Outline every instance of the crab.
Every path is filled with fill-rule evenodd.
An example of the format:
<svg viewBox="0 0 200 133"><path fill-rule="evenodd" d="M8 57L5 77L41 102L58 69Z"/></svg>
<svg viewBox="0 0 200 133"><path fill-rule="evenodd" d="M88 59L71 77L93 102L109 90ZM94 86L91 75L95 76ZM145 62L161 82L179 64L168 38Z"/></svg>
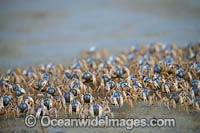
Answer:
<svg viewBox="0 0 200 133"><path fill-rule="evenodd" d="M92 57L88 57L90 58L87 58L86 63L87 61L87 65L90 69L91 68L95 70L97 68L96 59Z"/></svg>
<svg viewBox="0 0 200 133"><path fill-rule="evenodd" d="M56 91L54 85L50 85L49 87L48 85L47 92L47 93L53 96L55 95Z"/></svg>
<svg viewBox="0 0 200 133"><path fill-rule="evenodd" d="M104 82L108 82L111 78L109 74L105 73L102 75L102 78Z"/></svg>
<svg viewBox="0 0 200 133"><path fill-rule="evenodd" d="M115 68L116 69L111 69L110 74L113 78L122 78L129 77L130 76L130 72L128 68L124 66L123 67Z"/></svg>
<svg viewBox="0 0 200 133"><path fill-rule="evenodd" d="M111 90L116 87L115 82L111 80L110 79L107 83L106 81L106 89L109 93L110 91Z"/></svg>
<svg viewBox="0 0 200 133"><path fill-rule="evenodd" d="M45 98L44 100L43 98L43 102L45 106L46 106L48 110L52 108L53 107L53 103L52 99L48 98Z"/></svg>
<svg viewBox="0 0 200 133"><path fill-rule="evenodd" d="M33 80L32 81L29 85L32 89L32 87L35 89L39 91L45 90L43 89L47 86L48 82L47 80L40 79L39 81Z"/></svg>
<svg viewBox="0 0 200 133"><path fill-rule="evenodd" d="M92 81L95 86L97 83L96 79L95 76L96 78L95 73L88 72L84 72L82 78L84 83L85 82L91 82Z"/></svg>
<svg viewBox="0 0 200 133"><path fill-rule="evenodd" d="M193 99L194 98L198 96L200 96L200 90L196 87L192 87L190 93Z"/></svg>
<svg viewBox="0 0 200 133"><path fill-rule="evenodd" d="M25 96L24 99L24 101L30 105L33 105L34 103L34 102L33 98L29 96Z"/></svg>
<svg viewBox="0 0 200 133"><path fill-rule="evenodd" d="M194 63L194 64L190 66L190 69L194 72L200 73L200 62L196 62L198 63Z"/></svg>
<svg viewBox="0 0 200 133"><path fill-rule="evenodd" d="M181 90L179 88L183 85L185 84L183 83L187 82L182 78L176 78L174 84L173 85L176 91L177 92Z"/></svg>
<svg viewBox="0 0 200 133"><path fill-rule="evenodd" d="M73 95L72 91L69 91L64 93L64 98L66 103L71 103L71 102L74 98L74 93Z"/></svg>
<svg viewBox="0 0 200 133"><path fill-rule="evenodd" d="M200 81L198 80L192 80L192 87L199 88L200 88Z"/></svg>
<svg viewBox="0 0 200 133"><path fill-rule="evenodd" d="M147 97L149 94L149 90L145 89L142 89L141 93L142 95L143 100L146 102L147 102Z"/></svg>
<svg viewBox="0 0 200 133"><path fill-rule="evenodd" d="M4 87L9 85L9 79L5 77L6 78L1 78L0 81L0 85L3 89Z"/></svg>
<svg viewBox="0 0 200 133"><path fill-rule="evenodd" d="M143 100L145 101L143 102L147 102L149 99L149 104L152 105L153 103L152 102L154 101L156 93L152 90L148 89L142 89L140 93L140 95L141 95Z"/></svg>
<svg viewBox="0 0 200 133"><path fill-rule="evenodd" d="M36 113L36 118L38 118L38 119L42 116L46 116L44 115L48 114L48 110L46 106L42 103L38 105L36 109L37 110Z"/></svg>
<svg viewBox="0 0 200 133"><path fill-rule="evenodd" d="M43 99L43 101L44 107L45 105L48 111L48 114L51 116L55 116L57 119L58 115L58 111L53 105L53 100L49 98L47 98Z"/></svg>
<svg viewBox="0 0 200 133"><path fill-rule="evenodd" d="M12 114L14 119L15 119L17 113L16 109L13 104L11 100L11 97L7 95L4 95L4 96L0 98L0 115L4 114L4 117L6 120L10 118L10 114Z"/></svg>
<svg viewBox="0 0 200 133"><path fill-rule="evenodd" d="M27 76L25 77L29 79L33 78L37 78L37 75L33 72L32 72L30 68L29 68L25 70L21 73L25 76Z"/></svg>
<svg viewBox="0 0 200 133"><path fill-rule="evenodd" d="M107 115L111 116L113 118L114 115L113 114L111 111L110 107L106 104L104 103L100 104L96 103L92 103L94 104L90 104L89 106L86 106L81 109L80 116L82 116L84 119L87 115L87 117L93 117L91 118L98 117L100 118L103 117Z"/></svg>
<svg viewBox="0 0 200 133"><path fill-rule="evenodd" d="M85 94L81 96L81 101L82 103L91 104L93 101L93 96L88 92L85 93Z"/></svg>
<svg viewBox="0 0 200 133"><path fill-rule="evenodd" d="M152 83L153 81L151 76L145 76L143 80L144 83L148 82L146 83Z"/></svg>
<svg viewBox="0 0 200 133"><path fill-rule="evenodd" d="M123 98L124 100L122 92L119 90L115 90L110 98L111 103L115 105L116 108L122 107L124 103L124 102ZM123 95L126 96L126 94Z"/></svg>
<svg viewBox="0 0 200 133"><path fill-rule="evenodd" d="M125 81L121 81L119 84L119 87L123 89L122 90L126 92L131 93L132 89L131 91L131 87L130 84Z"/></svg>
<svg viewBox="0 0 200 133"><path fill-rule="evenodd" d="M29 104L26 102L22 101L19 105L19 111L21 112L18 112L18 117L20 114L21 113L27 113L27 115L29 111L30 113L31 108Z"/></svg>
<svg viewBox="0 0 200 133"><path fill-rule="evenodd" d="M159 79L155 79L153 82L153 84L155 88L156 89L160 89L161 87L161 81Z"/></svg>
<svg viewBox="0 0 200 133"><path fill-rule="evenodd" d="M71 93L75 96L78 96L80 94L80 90L77 88L72 88L68 91Z"/></svg>
<svg viewBox="0 0 200 133"><path fill-rule="evenodd" d="M142 87L142 85L140 84L141 83L136 80L132 80L132 84L133 84L134 91L137 91L141 89Z"/></svg>
<svg viewBox="0 0 200 133"><path fill-rule="evenodd" d="M71 76L72 72L72 71L68 69L66 70L65 70L63 78L67 78L65 79L70 80L72 79L72 74Z"/></svg>
<svg viewBox="0 0 200 133"><path fill-rule="evenodd" d="M195 98L192 100L192 104L195 110L196 109L198 111L200 111L200 106L199 108L200 104L200 97L196 97L198 98Z"/></svg>
<svg viewBox="0 0 200 133"><path fill-rule="evenodd" d="M6 107L10 104L11 100L11 97L7 95L3 95L5 96L1 97L0 108L1 109L5 108Z"/></svg>
<svg viewBox="0 0 200 133"><path fill-rule="evenodd" d="M128 78L129 81L131 81L135 79L137 77L135 75L131 74Z"/></svg>
<svg viewBox="0 0 200 133"><path fill-rule="evenodd" d="M69 115L72 115L73 111L74 113L75 111L76 115L79 115L81 110L82 105L81 104L78 100L75 99L73 100L72 101L69 105Z"/></svg>
<svg viewBox="0 0 200 133"><path fill-rule="evenodd" d="M90 111L89 111L91 116L93 117L98 116L96 117L101 117L106 115L109 114L110 114L112 118L113 116L113 112L112 114L111 110L108 105L106 105L102 107L101 105L97 104L92 104L90 107Z"/></svg>
<svg viewBox="0 0 200 133"><path fill-rule="evenodd" d="M160 73L162 70L162 66L158 64L155 64L154 69L154 73Z"/></svg>
<svg viewBox="0 0 200 133"><path fill-rule="evenodd" d="M20 96L26 93L26 91L22 88L16 88L15 93L16 96Z"/></svg>
<svg viewBox="0 0 200 133"><path fill-rule="evenodd" d="M84 86L76 80L72 82L70 88L70 90L69 91L73 93L74 96L76 96L80 94L81 86Z"/></svg>
<svg viewBox="0 0 200 133"><path fill-rule="evenodd" d="M168 92L166 93L170 94L171 86L170 82L164 81L164 83L162 85L163 92Z"/></svg>
<svg viewBox="0 0 200 133"><path fill-rule="evenodd" d="M176 71L176 75L182 78L185 74L184 70L181 68L180 68Z"/></svg>
<svg viewBox="0 0 200 133"><path fill-rule="evenodd" d="M172 102L173 107L175 110L178 103L178 110L180 110L181 103L182 105L183 103L183 98L180 94L176 93L171 93L170 98L169 97L170 102Z"/></svg>

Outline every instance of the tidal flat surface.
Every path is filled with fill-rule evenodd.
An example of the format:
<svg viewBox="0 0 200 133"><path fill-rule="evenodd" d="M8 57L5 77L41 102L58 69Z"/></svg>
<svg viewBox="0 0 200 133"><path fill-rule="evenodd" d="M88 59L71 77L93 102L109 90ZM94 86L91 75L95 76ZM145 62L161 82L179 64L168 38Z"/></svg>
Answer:
<svg viewBox="0 0 200 133"><path fill-rule="evenodd" d="M176 127L168 128L170 127L165 127L157 128L159 127L144 128L138 127L140 128L133 128L133 130L127 130L124 128L71 128L65 127L61 128L55 127L57 128L51 127L45 128L40 126L40 121L38 121L38 124L33 128L29 128L25 126L24 122L24 118L17 118L16 120L12 120L4 121L1 117L0 124L0 132L26 132L30 133L35 132L50 132L55 133L55 132L59 133L70 132L74 133L79 132L85 133L92 132L100 133L105 132L110 132L123 133L130 132L143 133L147 132L151 133L158 133L162 132L167 133L183 132L190 133L199 133L200 129L200 114L199 112L187 113L183 110L180 111L172 109L169 111L167 107L154 104L155 105L149 106L147 103L141 102L137 104L136 104L132 110L127 105L119 110L115 110L114 107L112 109L116 118L147 118L148 120L152 118L175 118L176 122ZM63 118L66 116L60 116Z"/></svg>

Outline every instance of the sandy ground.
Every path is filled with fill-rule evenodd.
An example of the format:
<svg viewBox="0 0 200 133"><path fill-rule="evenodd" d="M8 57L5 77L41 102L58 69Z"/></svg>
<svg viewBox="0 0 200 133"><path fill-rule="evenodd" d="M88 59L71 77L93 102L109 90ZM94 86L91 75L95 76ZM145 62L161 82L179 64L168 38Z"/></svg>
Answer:
<svg viewBox="0 0 200 133"><path fill-rule="evenodd" d="M194 0L143 0L94 0L74 1L59 0L59 2L52 0L35 1L19 0L7 0L0 3L0 73L5 73L7 69L16 67L25 68L29 66L36 66L36 64L54 62L69 65L75 57L78 57L81 50L86 49L93 45L98 47L107 49L112 53L129 48L141 44L149 44L156 41L162 42L167 44L174 43L183 46L191 42L196 42L200 40L200 0ZM168 111L167 108L155 105L150 107L143 103L134 106L134 110L129 110L125 107L117 112L115 110L115 115L119 115L125 117L144 117L148 118L159 117L163 118L168 117L176 118L176 128L144 128L134 129L135 132L188 132L200 132L200 113L194 113L188 114L184 111L178 112L175 110ZM95 132L99 133L104 132L129 132L124 129L84 129L80 128L76 129L60 128L41 128L39 125L33 129L29 129L24 126L23 119L4 121L1 117L0 122L0 131L25 132Z"/></svg>
<svg viewBox="0 0 200 133"><path fill-rule="evenodd" d="M165 127L157 128L159 127L151 128L135 128L132 130L127 130L124 128L65 128L55 128L53 127L43 128L38 124L33 128L27 128L24 123L24 119L22 118L14 120L10 120L6 121L0 120L1 125L0 128L1 131L18 132L48 132L52 133L57 132L57 133L66 132L72 132L70 133L80 132L84 133L93 132L99 133L106 132L111 132L122 133L129 132L133 131L137 133L142 133L147 132L151 133L168 132L172 133L177 132L198 133L200 130L200 113L198 112L190 112L189 114L182 110L179 112L176 110L172 109L169 111L166 107L158 105L149 106L149 105L143 102L139 102L141 103L134 105L134 107L131 111L127 105L119 110L115 110L113 106L113 111L116 118L145 118L149 119L154 118L175 118L176 122L176 127L174 128ZM40 123L39 120L38 123Z"/></svg>

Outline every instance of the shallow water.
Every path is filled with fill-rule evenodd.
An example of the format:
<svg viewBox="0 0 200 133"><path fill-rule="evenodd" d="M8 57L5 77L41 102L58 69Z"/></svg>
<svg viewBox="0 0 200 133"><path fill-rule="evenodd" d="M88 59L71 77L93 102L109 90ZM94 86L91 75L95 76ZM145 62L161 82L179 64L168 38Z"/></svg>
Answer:
<svg viewBox="0 0 200 133"><path fill-rule="evenodd" d="M8 68L13 68L17 66L24 68L42 63L54 62L66 65L70 64L73 59L79 56L80 51L94 45L98 47L107 49L112 53L131 47L132 45L147 44L157 41L168 44L173 43L184 46L188 43L192 42L196 42L200 40L200 0L147 0L97 0L71 1L61 0L57 1L51 0L45 0L41 1L37 0L32 1L22 0L7 0L0 3L0 73L5 73ZM200 132L200 113L187 114L185 111L178 112L174 110L169 111L164 107L155 106L149 107L143 103L140 104L135 105L133 111L127 110L125 106L120 112L115 112L116 116L119 114L125 117L133 116L134 117L145 117L149 118L158 117L171 117L176 118L177 128L145 128L133 129L137 132ZM65 128L59 129L52 128L44 129L40 127L29 129L23 124L23 119L4 121L0 117L0 131L32 132L62 132L66 131L73 132L126 132L126 129L71 129Z"/></svg>

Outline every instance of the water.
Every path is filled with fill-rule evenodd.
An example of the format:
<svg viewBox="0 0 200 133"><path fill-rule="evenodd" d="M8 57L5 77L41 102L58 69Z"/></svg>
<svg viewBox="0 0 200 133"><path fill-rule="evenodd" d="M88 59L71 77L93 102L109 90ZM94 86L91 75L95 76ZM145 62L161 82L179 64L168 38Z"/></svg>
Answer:
<svg viewBox="0 0 200 133"><path fill-rule="evenodd" d="M73 59L79 56L80 51L94 45L98 47L107 49L113 53L122 50L127 49L133 45L148 44L157 41L168 44L173 43L184 46L188 43L192 42L196 42L200 40L200 1L198 0L138 0L83 0L73 1L61 0L57 1L51 0L42 0L44 1L34 0L30 1L24 0L7 0L1 2L0 7L0 73L5 73L8 68L13 68L18 66L24 68L42 63L47 63L51 62L60 63L66 65L70 64ZM123 114L127 117L130 115L149 117L157 115L161 117L175 117L177 121L177 128L169 129L162 128L160 129L155 128L133 129L137 132L198 132L200 125L200 117L199 113L189 115L184 112L178 112L174 110L169 111L164 107L147 107L140 104L132 111L126 111L126 109L118 114ZM25 127L22 118L17 124L14 120L4 121L0 120L2 130L19 131L31 131ZM77 131L90 132L95 131L90 129L57 129L51 128L47 129L37 128L33 129L39 132L44 131L44 132L65 131L75 132ZM125 132L126 130L122 129L118 130L114 129L95 129L96 132Z"/></svg>

